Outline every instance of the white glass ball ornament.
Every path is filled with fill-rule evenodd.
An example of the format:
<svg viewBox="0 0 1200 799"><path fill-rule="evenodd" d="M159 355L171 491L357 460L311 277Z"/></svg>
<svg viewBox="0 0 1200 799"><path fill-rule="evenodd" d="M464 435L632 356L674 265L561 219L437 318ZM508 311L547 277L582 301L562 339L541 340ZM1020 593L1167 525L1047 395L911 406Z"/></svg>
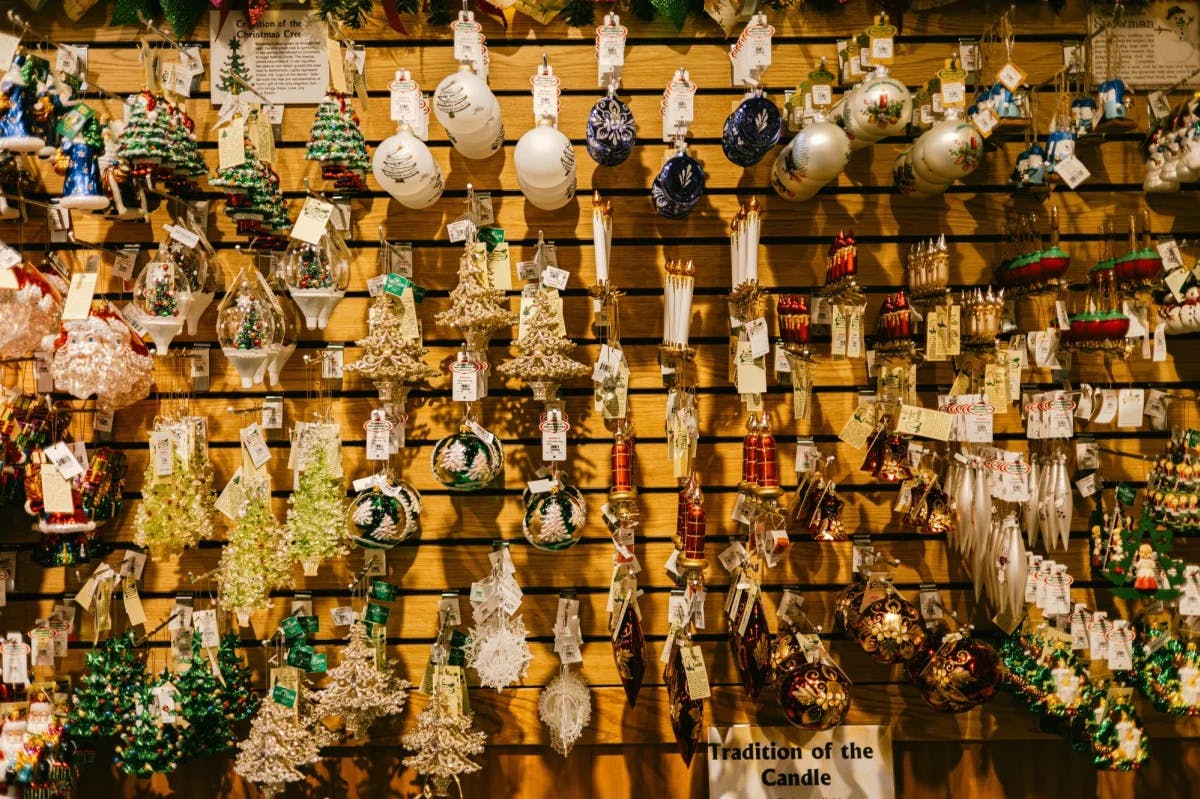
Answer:
<svg viewBox="0 0 1200 799"><path fill-rule="evenodd" d="M790 163L795 171L803 172L809 179L824 183L833 179L842 172L848 162L851 152L851 144L846 132L837 125L820 116L798 133L789 147L790 153Z"/></svg>
<svg viewBox="0 0 1200 799"><path fill-rule="evenodd" d="M565 206L574 198L577 186L576 178L573 173L564 184L550 189L540 189L528 185L518 176L518 185L526 199L529 203L542 210L551 211L557 210Z"/></svg>
<svg viewBox="0 0 1200 799"><path fill-rule="evenodd" d="M428 147L405 126L393 136L386 139L376 148L372 161L372 168L375 179L388 194L406 207L418 209L427 207L440 198L444 185L444 174Z"/></svg>
<svg viewBox="0 0 1200 799"><path fill-rule="evenodd" d="M514 163L518 177L524 184L535 189L555 189L574 178L576 166L574 149L569 138L551 124L543 124L530 129L518 140L514 153Z"/></svg>
<svg viewBox="0 0 1200 799"><path fill-rule="evenodd" d="M889 136L903 135L912 116L912 97L907 87L889 74L887 70L880 67L875 69L870 76L854 90L846 105L849 109L852 132L873 142Z"/></svg>
<svg viewBox="0 0 1200 799"><path fill-rule="evenodd" d="M475 132L482 128L494 117L499 118L499 105L497 99L484 80L465 66L458 71L444 78L434 92L433 104L435 116L448 132L459 135Z"/></svg>
<svg viewBox="0 0 1200 799"><path fill-rule="evenodd" d="M448 136L455 151L464 157L474 160L482 160L490 157L501 149L504 141L505 130L501 120L497 116L494 121L489 123L483 128L473 133L460 135L448 131Z"/></svg>
<svg viewBox="0 0 1200 799"><path fill-rule="evenodd" d="M814 180L791 168L790 163L791 146L781 149L772 165L771 176L771 184L777 195L786 200L793 202L801 202L812 198L826 184L822 181Z"/></svg>

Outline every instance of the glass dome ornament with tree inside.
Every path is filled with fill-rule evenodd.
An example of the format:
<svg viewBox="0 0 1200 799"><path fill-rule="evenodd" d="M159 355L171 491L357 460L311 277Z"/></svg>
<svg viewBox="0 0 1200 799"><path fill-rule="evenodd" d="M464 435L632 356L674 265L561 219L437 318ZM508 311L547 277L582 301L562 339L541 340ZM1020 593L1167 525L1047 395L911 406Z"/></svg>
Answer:
<svg viewBox="0 0 1200 799"><path fill-rule="evenodd" d="M300 327L299 314L295 304L287 295L286 286L282 276L281 261L277 258L272 258L267 283L272 292L273 298L279 312L280 326L280 343L274 354L267 361L267 382L274 387L280 385L280 376L282 369L296 349Z"/></svg>
<svg viewBox="0 0 1200 799"><path fill-rule="evenodd" d="M254 385L263 383L268 364L276 354L281 345L283 324L282 313L271 290L262 276L251 263L242 267L218 309L217 322L217 334L223 352L240 376L242 388L250 388Z"/></svg>
<svg viewBox="0 0 1200 799"><path fill-rule="evenodd" d="M184 319L187 333L192 336L197 332L199 320L220 290L224 288L224 278L214 250L204 234L202 227L198 224L189 208L176 222L175 226L163 225L169 237L159 248L154 260L172 263L186 277L191 295L191 301ZM196 238L195 245L191 240L192 235Z"/></svg>
<svg viewBox="0 0 1200 799"><path fill-rule="evenodd" d="M344 296L349 280L349 252L341 236L327 223L332 205L311 196L303 208L292 232L292 238L283 256L283 278L290 294L304 316L307 330L325 329L332 311Z"/></svg>
<svg viewBox="0 0 1200 799"><path fill-rule="evenodd" d="M191 289L185 273L170 261L155 261L147 264L136 280L133 294L135 307L143 313L142 325L153 342L158 355L165 355L174 337L181 332L192 300Z"/></svg>

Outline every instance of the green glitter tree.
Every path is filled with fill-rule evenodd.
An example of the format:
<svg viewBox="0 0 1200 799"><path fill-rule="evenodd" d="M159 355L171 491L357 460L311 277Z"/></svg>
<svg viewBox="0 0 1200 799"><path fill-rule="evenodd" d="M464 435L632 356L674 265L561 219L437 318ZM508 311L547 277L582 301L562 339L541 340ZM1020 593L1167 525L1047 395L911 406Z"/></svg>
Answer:
<svg viewBox="0 0 1200 799"><path fill-rule="evenodd" d="M170 681L171 674L165 672L161 676L146 683L136 692L137 706L120 744L115 749L116 754L114 761L126 775L147 776L154 773L170 773L176 768L182 756L180 736L175 724L164 722L155 697L155 690Z"/></svg>
<svg viewBox="0 0 1200 799"><path fill-rule="evenodd" d="M186 724L180 743L182 755L187 758L203 757L230 751L235 747L236 739L231 727L231 720L223 694L223 687L219 678L213 674L210 661L202 649L200 632L193 634L192 655L188 669L176 677L175 684L178 690L176 697L180 715Z"/></svg>
<svg viewBox="0 0 1200 799"><path fill-rule="evenodd" d="M246 301L240 325L235 337L235 344L237 348L242 350L261 349L264 343L265 325L258 303L245 296Z"/></svg>
<svg viewBox="0 0 1200 799"><path fill-rule="evenodd" d="M241 47L240 41L235 37L229 42L229 52L225 64L220 71L220 81L218 85L220 89L235 95L241 94L245 87L237 78L241 78L245 84L249 84L249 75L243 62L240 51Z"/></svg>
<svg viewBox="0 0 1200 799"><path fill-rule="evenodd" d="M130 635L124 634L105 640L85 655L86 672L80 680L74 695L74 706L70 715L70 726L75 737L86 739L119 735L134 715L139 690L146 682L147 674L143 656L133 647Z"/></svg>
<svg viewBox="0 0 1200 799"><path fill-rule="evenodd" d="M224 682L218 688L226 718L237 723L250 718L258 710L259 698L253 689L251 672L238 649L240 641L237 634L230 630L221 637L216 659Z"/></svg>

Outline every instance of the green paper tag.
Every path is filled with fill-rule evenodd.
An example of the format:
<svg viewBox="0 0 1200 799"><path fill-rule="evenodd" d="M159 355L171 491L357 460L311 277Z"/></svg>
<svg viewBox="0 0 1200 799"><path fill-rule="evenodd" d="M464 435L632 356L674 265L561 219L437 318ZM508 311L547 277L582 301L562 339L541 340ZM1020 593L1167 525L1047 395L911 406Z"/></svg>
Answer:
<svg viewBox="0 0 1200 799"><path fill-rule="evenodd" d="M303 638L306 633L299 618L295 616L288 616L281 623L280 628L283 632L286 639Z"/></svg>
<svg viewBox="0 0 1200 799"><path fill-rule="evenodd" d="M1135 498L1135 491L1132 487L1125 483L1120 483L1116 489L1116 497L1118 502L1123 505L1132 505Z"/></svg>
<svg viewBox="0 0 1200 799"><path fill-rule="evenodd" d="M368 603L365 616L365 620L373 624L386 624L390 614L390 608L372 603Z"/></svg>
<svg viewBox="0 0 1200 799"><path fill-rule="evenodd" d="M297 646L289 650L286 661L288 665L307 671L310 669L314 652L309 646Z"/></svg>
<svg viewBox="0 0 1200 799"><path fill-rule="evenodd" d="M381 580L374 580L371 586L371 598L386 602L390 602L394 600L398 590L397 586L388 582Z"/></svg>
<svg viewBox="0 0 1200 799"><path fill-rule="evenodd" d="M300 625L304 632L309 635L317 633L319 630L319 617L315 616L302 616L298 617Z"/></svg>
<svg viewBox="0 0 1200 799"><path fill-rule="evenodd" d="M384 292L392 295L398 297L402 295L405 288L411 288L414 302L421 303L426 293L426 289L418 286L410 280L401 275L394 273L389 273L386 277L384 285Z"/></svg>
<svg viewBox="0 0 1200 799"><path fill-rule="evenodd" d="M87 105L81 103L76 106L59 121L57 130L64 139L71 139L81 131L90 119L95 116L95 112Z"/></svg>
<svg viewBox="0 0 1200 799"><path fill-rule="evenodd" d="M275 702L287 708L294 708L297 697L297 691L278 684L273 687L272 697Z"/></svg>
<svg viewBox="0 0 1200 799"><path fill-rule="evenodd" d="M327 669L327 656L324 654L311 654L308 670L309 672L324 673Z"/></svg>
<svg viewBox="0 0 1200 799"><path fill-rule="evenodd" d="M477 230L477 239L485 244L488 251L492 251L494 247L505 240L504 230L499 228L491 227L485 227Z"/></svg>

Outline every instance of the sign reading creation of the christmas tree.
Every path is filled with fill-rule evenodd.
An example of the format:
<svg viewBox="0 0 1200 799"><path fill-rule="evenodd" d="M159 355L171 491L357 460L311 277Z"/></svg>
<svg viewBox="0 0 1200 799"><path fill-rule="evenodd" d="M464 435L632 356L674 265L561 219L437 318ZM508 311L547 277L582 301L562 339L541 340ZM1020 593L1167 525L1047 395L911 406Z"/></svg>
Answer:
<svg viewBox="0 0 1200 799"><path fill-rule="evenodd" d="M709 771L709 795L711 799L895 799L890 730L884 726L848 725L821 732L807 732L794 728L778 728L738 725L727 728L710 727L707 748Z"/></svg>
<svg viewBox="0 0 1200 799"><path fill-rule="evenodd" d="M1189 78L1188 85L1200 85L1200 76L1193 75L1200 66L1200 3L1195 0L1153 0L1143 5L1124 5L1119 19L1109 31L1099 34L1092 44L1093 78L1098 82L1120 77L1130 88L1163 88ZM1090 17L1091 30L1097 30L1105 18L1103 14L1092 13ZM1112 40L1113 69L1109 67L1110 36Z"/></svg>
<svg viewBox="0 0 1200 799"><path fill-rule="evenodd" d="M252 97L258 103L264 98L277 105L320 103L329 84L329 63L325 28L308 9L291 11L268 10L257 25L250 27L245 15L240 13L227 13L222 25L222 12L214 11L210 14L212 101L215 106L223 105L229 92L244 91L244 87L233 75L241 78L263 97Z"/></svg>

